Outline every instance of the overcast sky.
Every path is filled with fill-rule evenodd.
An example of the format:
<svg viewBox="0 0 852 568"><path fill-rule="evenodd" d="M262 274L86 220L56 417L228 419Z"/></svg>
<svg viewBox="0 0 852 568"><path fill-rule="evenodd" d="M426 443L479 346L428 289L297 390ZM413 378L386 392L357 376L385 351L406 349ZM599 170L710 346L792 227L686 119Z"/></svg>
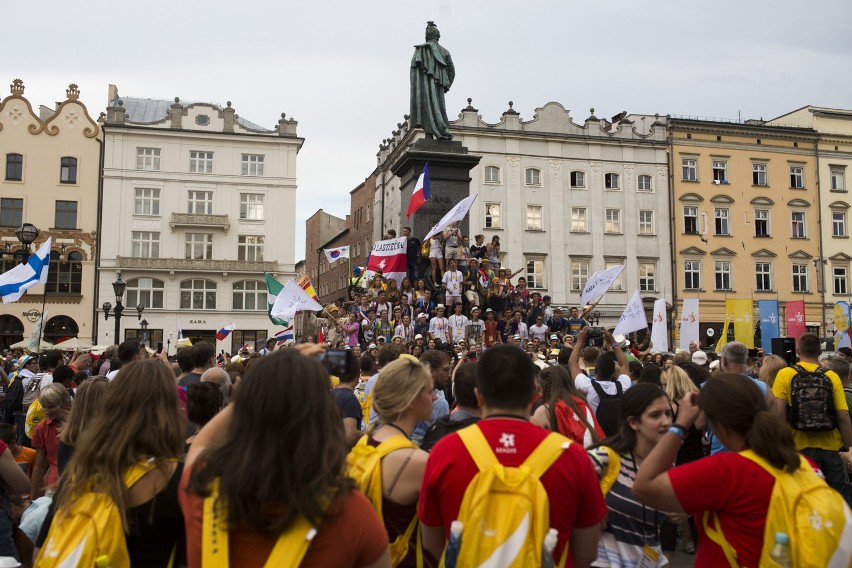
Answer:
<svg viewBox="0 0 852 568"><path fill-rule="evenodd" d="M837 0L808 3L792 0L691 2L679 0L507 1L489 0L273 2L169 1L126 2L51 0L18 4L4 32L3 79L23 78L31 102L45 105L64 98L66 84L76 81L94 118L105 107L108 83L116 83L122 96L231 102L240 116L271 129L282 112L299 120L298 134L306 140L299 157L295 260L304 259L304 220L319 208L342 217L349 211L349 192L375 169L377 148L408 112L409 66L414 44L422 43L426 20L435 20L442 34L441 43L451 52L458 74L446 101L450 119L455 118L470 96L486 122L498 122L510 99L525 121L548 101L560 101L580 124L593 106L598 117L610 117L621 111L729 118L771 118L808 104L852 109L852 44L849 40L852 2Z"/></svg>

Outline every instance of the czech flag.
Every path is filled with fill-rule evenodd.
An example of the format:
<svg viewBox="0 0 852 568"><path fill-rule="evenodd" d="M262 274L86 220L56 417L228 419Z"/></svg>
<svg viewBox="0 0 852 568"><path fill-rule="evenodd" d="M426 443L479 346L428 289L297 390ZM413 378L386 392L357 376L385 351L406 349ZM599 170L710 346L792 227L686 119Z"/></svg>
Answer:
<svg viewBox="0 0 852 568"><path fill-rule="evenodd" d="M423 172L421 174L414 189L407 211L407 218L408 218L421 207L423 206L430 196L430 180L428 162L424 166Z"/></svg>
<svg viewBox="0 0 852 568"><path fill-rule="evenodd" d="M229 324L220 329L216 334L217 341L224 341L230 334L235 328L235 326L233 323L229 323Z"/></svg>
<svg viewBox="0 0 852 568"><path fill-rule="evenodd" d="M349 245L330 249L323 249L329 263L330 264L336 261L343 258L349 258Z"/></svg>

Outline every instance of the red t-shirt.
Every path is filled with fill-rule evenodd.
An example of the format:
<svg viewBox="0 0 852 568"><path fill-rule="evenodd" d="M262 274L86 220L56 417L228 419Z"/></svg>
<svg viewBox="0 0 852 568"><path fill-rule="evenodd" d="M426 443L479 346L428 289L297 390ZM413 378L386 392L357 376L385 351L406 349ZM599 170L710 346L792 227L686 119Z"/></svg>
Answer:
<svg viewBox="0 0 852 568"><path fill-rule="evenodd" d="M701 536L695 562L695 568L727 566L728 562L721 548L704 535L702 516L704 511L715 511L719 518L724 535L737 554L740 563L744 566L758 566L764 538L765 521L775 478L756 463L733 452L722 452L673 468L668 472L671 483L678 500L685 511L696 516L696 523Z"/></svg>
<svg viewBox="0 0 852 568"><path fill-rule="evenodd" d="M59 441L59 423L49 418L48 418L36 425L33 433L32 444L35 449L44 448L49 466L48 485L53 487L59 478L58 465L57 460Z"/></svg>
<svg viewBox="0 0 852 568"><path fill-rule="evenodd" d="M301 564L302 568L353 567L367 566L376 562L388 546L388 536L384 526L368 499L358 491L351 491L340 500L331 505L333 514L323 522L311 543ZM235 568L253 568L264 566L277 540L247 529L229 530L229 545L230 567ZM183 475L178 496L185 520L187 552L187 563L190 568L201 568L202 543L203 498L186 490L192 468L187 468Z"/></svg>
<svg viewBox="0 0 852 568"><path fill-rule="evenodd" d="M589 527L599 522L608 512L594 469L582 445L572 443L542 477L541 481L549 497L551 526L558 530L559 538L554 557L559 558L573 529ZM450 523L457 518L466 488L479 471L457 433L442 438L431 452L425 469L419 504L418 516L423 524L433 527L443 526L448 538ZM550 432L531 423L519 420L494 418L483 420L477 423L502 465L518 467ZM567 566L573 566L570 554Z"/></svg>

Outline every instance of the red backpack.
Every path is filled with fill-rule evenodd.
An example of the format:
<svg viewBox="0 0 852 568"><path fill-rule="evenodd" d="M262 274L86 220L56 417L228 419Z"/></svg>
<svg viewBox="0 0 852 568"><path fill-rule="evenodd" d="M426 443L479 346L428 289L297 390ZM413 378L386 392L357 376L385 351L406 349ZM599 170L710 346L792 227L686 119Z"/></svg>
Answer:
<svg viewBox="0 0 852 568"><path fill-rule="evenodd" d="M575 442L586 447L585 438L587 431L593 430L597 436L598 441L605 437L604 433L596 418L587 403L583 400L577 397L573 397L573 401L583 415L579 415L572 410L564 400L560 400L557 402L554 410L556 419L555 429L563 435Z"/></svg>

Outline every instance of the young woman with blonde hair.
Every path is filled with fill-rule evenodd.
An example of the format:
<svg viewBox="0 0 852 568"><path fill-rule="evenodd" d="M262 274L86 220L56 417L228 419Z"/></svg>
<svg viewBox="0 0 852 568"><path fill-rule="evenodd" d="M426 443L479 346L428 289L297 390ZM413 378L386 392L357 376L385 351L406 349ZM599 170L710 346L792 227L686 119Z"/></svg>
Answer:
<svg viewBox="0 0 852 568"><path fill-rule="evenodd" d="M77 442L89 426L96 413L100 408L102 399L105 394L109 381L104 377L99 376L85 380L77 389L73 407L68 419L67 424L60 433L57 459L59 474L62 475L70 459Z"/></svg>
<svg viewBox="0 0 852 568"><path fill-rule="evenodd" d="M764 356L758 378L765 383L766 383L768 388L771 389L775 380L775 378L778 372L787 366L787 362L781 357L775 354Z"/></svg>

